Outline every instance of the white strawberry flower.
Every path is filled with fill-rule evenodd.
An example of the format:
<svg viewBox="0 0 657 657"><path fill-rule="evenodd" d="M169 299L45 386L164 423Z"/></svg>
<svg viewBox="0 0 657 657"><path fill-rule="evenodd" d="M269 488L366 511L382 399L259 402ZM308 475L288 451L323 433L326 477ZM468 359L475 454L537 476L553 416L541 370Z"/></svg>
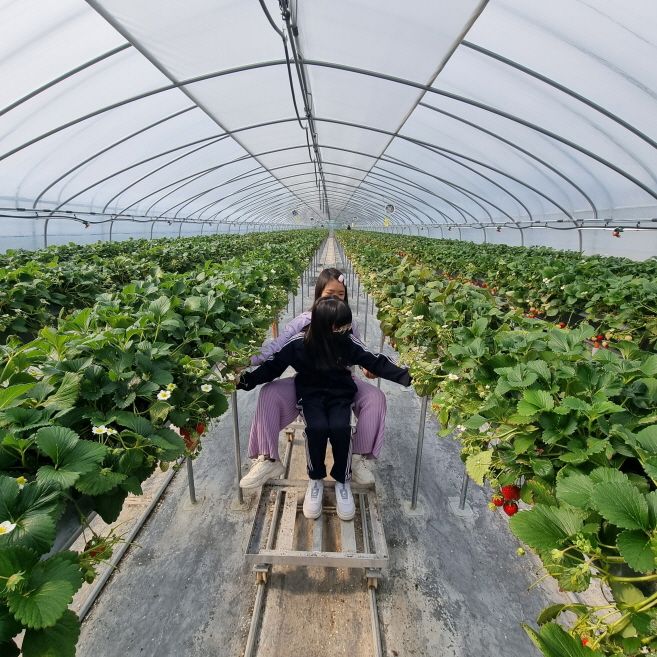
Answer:
<svg viewBox="0 0 657 657"><path fill-rule="evenodd" d="M547 278L543 278L543 282L544 284L548 284L549 283L551 279Z"/></svg>
<svg viewBox="0 0 657 657"><path fill-rule="evenodd" d="M209 384L205 384L201 385L201 391L205 393L208 393L212 391L212 386Z"/></svg>
<svg viewBox="0 0 657 657"><path fill-rule="evenodd" d="M176 384L172 383L171 383L166 386L166 390L170 391L174 391L176 388L177 387Z"/></svg>
<svg viewBox="0 0 657 657"><path fill-rule="evenodd" d="M413 318L417 320L422 320L424 319L424 315L418 315Z"/></svg>
<svg viewBox="0 0 657 657"><path fill-rule="evenodd" d="M95 435L104 435L108 433L108 428L104 425L101 425L97 426L92 426L92 433Z"/></svg>
<svg viewBox="0 0 657 657"><path fill-rule="evenodd" d="M16 528L16 524L11 522L7 520L0 523L0 535L2 535L10 533Z"/></svg>
<svg viewBox="0 0 657 657"><path fill-rule="evenodd" d="M226 375L226 379L230 381L234 381L236 377L235 378L235 374L231 373L229 373Z"/></svg>
<svg viewBox="0 0 657 657"><path fill-rule="evenodd" d="M118 434L118 431L116 429L112 428L107 428L106 431L108 435L114 435Z"/></svg>
<svg viewBox="0 0 657 657"><path fill-rule="evenodd" d="M460 378L457 374L453 373L449 373L447 376L448 379L452 381L456 381Z"/></svg>
<svg viewBox="0 0 657 657"><path fill-rule="evenodd" d="M19 489L22 490L27 482L27 480L24 476L20 476L15 479L18 485L19 485Z"/></svg>
<svg viewBox="0 0 657 657"><path fill-rule="evenodd" d="M157 395L157 399L163 401L168 400L171 396L171 391L167 390L160 390Z"/></svg>
<svg viewBox="0 0 657 657"><path fill-rule="evenodd" d="M489 422L486 422L480 426L479 431L480 433L484 433L489 430L491 425L490 424Z"/></svg>

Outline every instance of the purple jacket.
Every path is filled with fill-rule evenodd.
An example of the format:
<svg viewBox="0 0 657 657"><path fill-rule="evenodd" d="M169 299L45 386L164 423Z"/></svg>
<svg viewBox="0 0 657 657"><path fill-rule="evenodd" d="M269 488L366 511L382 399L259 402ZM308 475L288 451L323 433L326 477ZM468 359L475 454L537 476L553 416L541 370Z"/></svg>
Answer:
<svg viewBox="0 0 657 657"><path fill-rule="evenodd" d="M290 321L279 335L279 337L264 344L259 354L251 358L251 365L259 365L266 361L275 353L279 352L286 343L294 336L303 330L311 322L311 312L307 311L302 313ZM355 319L352 323L352 334L360 341L360 334Z"/></svg>

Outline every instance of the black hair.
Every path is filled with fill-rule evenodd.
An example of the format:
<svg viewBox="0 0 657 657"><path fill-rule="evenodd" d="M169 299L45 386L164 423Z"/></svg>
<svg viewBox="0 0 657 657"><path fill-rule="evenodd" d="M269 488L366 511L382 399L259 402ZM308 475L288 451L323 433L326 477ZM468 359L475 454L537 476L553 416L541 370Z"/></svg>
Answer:
<svg viewBox="0 0 657 657"><path fill-rule="evenodd" d="M345 295L344 302L349 306L348 293L346 282L346 276L339 270L335 268L326 268L320 272L315 285L315 301L321 298L323 292L328 283L332 281L340 282L345 287ZM342 277L342 281L339 281L340 277Z"/></svg>
<svg viewBox="0 0 657 657"><path fill-rule="evenodd" d="M310 324L306 332L305 343L315 363L316 369L325 370L346 367L347 365L343 358L345 341L350 339L348 333L336 333L334 329L349 326L352 320L352 312L348 305L337 297L331 296L318 299L313 305Z"/></svg>

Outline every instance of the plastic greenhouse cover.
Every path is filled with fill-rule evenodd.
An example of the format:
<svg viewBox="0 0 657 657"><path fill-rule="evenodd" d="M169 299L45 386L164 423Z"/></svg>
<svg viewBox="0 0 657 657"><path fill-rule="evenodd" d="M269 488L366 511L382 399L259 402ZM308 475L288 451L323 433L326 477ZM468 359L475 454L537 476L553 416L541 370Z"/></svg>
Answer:
<svg viewBox="0 0 657 657"><path fill-rule="evenodd" d="M518 0L417 0L409 4L383 0L291 0L289 27L283 19L278 1L265 0L273 27L259 2L144 0L0 0L0 200L1 232L22 235L43 231L46 216L53 224L65 217L134 219L148 233L151 220L182 222L307 224L312 220L356 221L365 226L382 226L389 202L396 207L392 219L396 225L602 225L617 222L650 222L657 209L657 51L657 5L651 0L557 0L529 3ZM34 219L37 227L23 230L17 224ZM287 66L283 35L291 61ZM67 231L81 226L67 221Z"/></svg>

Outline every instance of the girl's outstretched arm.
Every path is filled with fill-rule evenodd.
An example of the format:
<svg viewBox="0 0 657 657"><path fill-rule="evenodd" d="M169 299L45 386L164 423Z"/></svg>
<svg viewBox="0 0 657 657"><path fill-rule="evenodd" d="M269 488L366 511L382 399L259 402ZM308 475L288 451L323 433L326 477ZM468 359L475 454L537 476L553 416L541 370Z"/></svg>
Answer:
<svg viewBox="0 0 657 657"><path fill-rule="evenodd" d="M410 386L411 382L411 378L407 368L401 368L394 363L386 356L382 354L375 354L369 351L358 339L349 335L351 348L350 357L352 361L379 376L405 386Z"/></svg>
<svg viewBox="0 0 657 657"><path fill-rule="evenodd" d="M271 381L281 376L287 367L294 364L298 340L304 341L304 333L300 333L287 342L284 347L275 353L255 370L248 372L244 371L240 373L240 379L237 386L238 389L247 390L251 390L258 385Z"/></svg>

